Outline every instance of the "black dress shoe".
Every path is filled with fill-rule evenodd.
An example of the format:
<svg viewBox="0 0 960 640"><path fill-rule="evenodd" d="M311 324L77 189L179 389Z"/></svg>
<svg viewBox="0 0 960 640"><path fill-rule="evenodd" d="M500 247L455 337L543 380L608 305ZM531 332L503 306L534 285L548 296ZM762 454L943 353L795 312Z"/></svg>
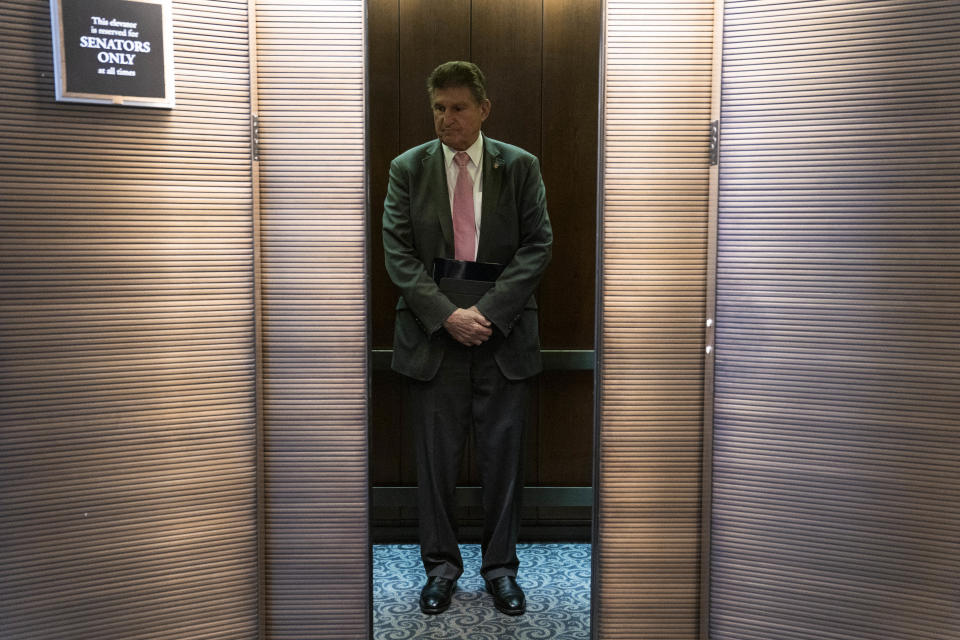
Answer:
<svg viewBox="0 0 960 640"><path fill-rule="evenodd" d="M513 576L503 576L487 581L487 591L493 595L495 605L498 610L507 615L522 615L525 611L525 598L524 593Z"/></svg>
<svg viewBox="0 0 960 640"><path fill-rule="evenodd" d="M437 614L441 613L447 609L451 602L452 595L456 587L456 581L440 577L430 576L427 581L421 592L419 603L422 612L426 614Z"/></svg>

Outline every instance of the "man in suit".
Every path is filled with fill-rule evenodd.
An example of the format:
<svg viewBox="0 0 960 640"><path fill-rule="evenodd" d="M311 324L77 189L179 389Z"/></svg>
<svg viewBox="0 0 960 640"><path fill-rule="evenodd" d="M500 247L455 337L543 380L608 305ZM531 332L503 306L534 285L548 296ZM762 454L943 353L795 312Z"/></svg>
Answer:
<svg viewBox="0 0 960 640"><path fill-rule="evenodd" d="M397 305L392 368L406 377L405 416L416 432L421 555L428 578L419 598L422 611L432 615L446 610L463 569L454 520L454 494L465 444L472 432L483 493L482 575L498 609L512 616L525 612L525 597L516 579L518 564L516 550L523 479L524 432L533 378L541 369L537 309L533 294L551 257L552 235L538 159L520 148L488 138L479 131L491 108L481 70L471 63L456 61L439 65L427 80L437 139L411 149L392 160L383 217L383 235L386 269L401 295ZM432 269L437 258L500 265L484 292L465 299L439 286Z"/></svg>

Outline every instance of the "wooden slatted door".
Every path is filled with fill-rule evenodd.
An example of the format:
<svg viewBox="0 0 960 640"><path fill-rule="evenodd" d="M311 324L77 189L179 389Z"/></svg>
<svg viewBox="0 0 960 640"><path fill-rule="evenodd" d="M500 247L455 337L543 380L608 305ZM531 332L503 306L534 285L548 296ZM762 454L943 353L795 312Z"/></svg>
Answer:
<svg viewBox="0 0 960 640"><path fill-rule="evenodd" d="M260 141L260 237L263 343L266 632L270 639L366 638L370 615L370 569L367 521L367 341L365 252L365 123L364 2L295 2L278 0L257 2L257 83Z"/></svg>
<svg viewBox="0 0 960 640"><path fill-rule="evenodd" d="M601 143L601 216L598 339L598 449L594 626L599 638L696 638L698 631L700 563L701 448L702 444L704 355L708 246L709 138L712 95L714 2L617 2L607 1Z"/></svg>
<svg viewBox="0 0 960 640"><path fill-rule="evenodd" d="M49 5L45 0L3 2L0 143L0 477L0 636L11 639L132 640L257 638L256 432L247 1L173 2L177 106L175 110L60 103L54 101Z"/></svg>
<svg viewBox="0 0 960 640"><path fill-rule="evenodd" d="M856 1L779 2L730 0L725 9L717 296L715 441L710 638L717 640L912 640L955 637L960 624L956 578L960 570L960 338L956 320L960 312L960 39L960 5L944 2Z"/></svg>

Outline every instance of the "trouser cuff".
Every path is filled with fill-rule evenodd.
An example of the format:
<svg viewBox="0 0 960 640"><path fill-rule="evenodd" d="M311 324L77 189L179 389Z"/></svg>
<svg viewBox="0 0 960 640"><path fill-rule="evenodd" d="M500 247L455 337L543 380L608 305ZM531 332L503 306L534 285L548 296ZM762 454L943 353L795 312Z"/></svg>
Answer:
<svg viewBox="0 0 960 640"><path fill-rule="evenodd" d="M482 575L486 581L490 581L500 577L507 576L516 577L517 573L516 571L508 568L499 568L495 569L492 569Z"/></svg>

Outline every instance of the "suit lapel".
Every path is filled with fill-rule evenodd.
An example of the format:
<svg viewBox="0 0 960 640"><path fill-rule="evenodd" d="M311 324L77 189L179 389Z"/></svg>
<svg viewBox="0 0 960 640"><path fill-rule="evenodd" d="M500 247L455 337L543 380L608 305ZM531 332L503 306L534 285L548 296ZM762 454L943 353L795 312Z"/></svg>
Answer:
<svg viewBox="0 0 960 640"><path fill-rule="evenodd" d="M441 228L444 240L444 247L452 258L454 244L453 235L452 220L444 159L440 141L436 141L426 153L422 161L424 183L427 185L428 203L428 210L436 213Z"/></svg>
<svg viewBox="0 0 960 640"><path fill-rule="evenodd" d="M477 261L483 261L484 249L489 245L497 233L500 220L497 209L504 168L498 145L484 135L483 174L482 178L483 184L481 222L481 228L477 251Z"/></svg>

